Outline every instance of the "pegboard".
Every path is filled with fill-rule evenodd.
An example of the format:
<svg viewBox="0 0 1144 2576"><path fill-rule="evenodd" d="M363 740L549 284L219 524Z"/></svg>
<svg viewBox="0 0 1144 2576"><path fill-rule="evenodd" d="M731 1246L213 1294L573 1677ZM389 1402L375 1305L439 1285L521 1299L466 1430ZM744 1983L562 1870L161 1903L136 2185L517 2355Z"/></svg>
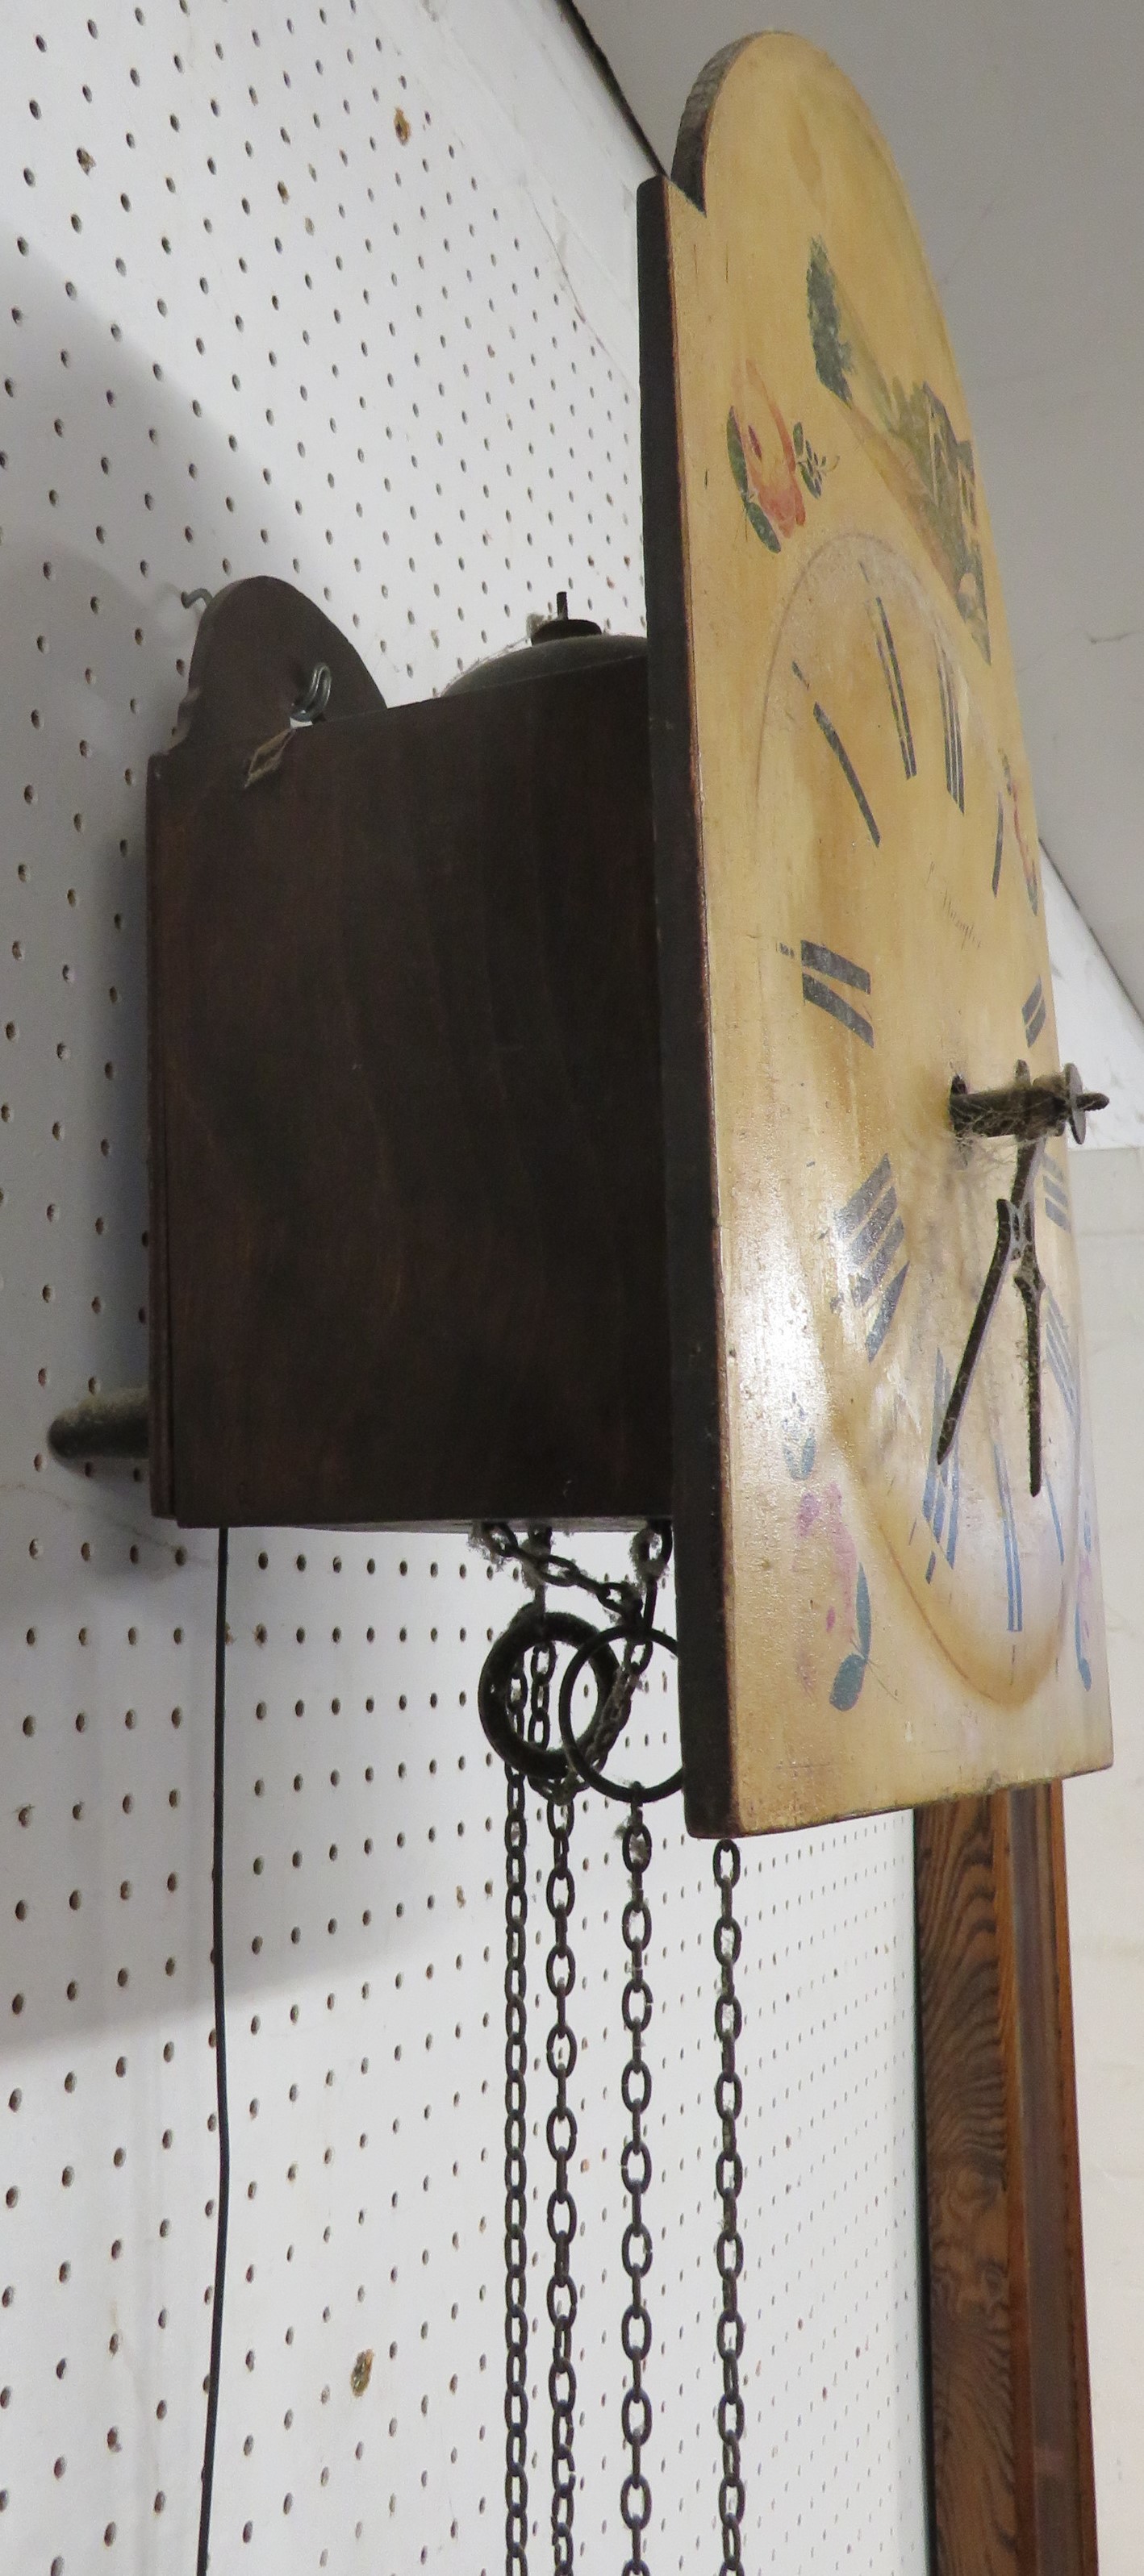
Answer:
<svg viewBox="0 0 1144 2576"><path fill-rule="evenodd" d="M144 766L170 735L194 638L182 592L265 570L298 581L352 636L391 701L429 692L570 588L573 608L619 627L641 621L636 335L630 245L639 154L557 13L474 0L461 37L437 9L296 0L290 16L217 0L8 6L0 104L4 359L0 414L0 1029L0 1320L4 1324L1 1921L6 2070L0 2114L0 2567L32 2576L188 2568L197 2512L216 2188L208 1948L213 1540L152 1522L131 1470L68 1473L46 1454L49 1415L84 1391L141 1379L146 1337L143 838ZM234 2184L213 2554L216 2567L497 2570L503 2545L503 1781L475 1721L480 1653L517 1596L454 1536L242 1532L231 1551L227 1886ZM892 1818L752 1846L744 1862L748 2561L781 2570L921 2571L925 2556L919 2377L910 1829ZM668 1809L655 1819L652 1903L653 2565L708 2564L715 2509L714 1901L709 1858ZM615 1817L592 1811L576 1821L580 2151L579 2558L619 2551L619 1856ZM543 2306L541 2127L531 2138L533 2311ZM541 1986L543 1827L533 1813L531 1991ZM649 1749L670 1744L672 1695L657 1677L645 1705ZM543 2537L546 2460L538 2412L532 2506ZM592 145L579 204L569 134Z"/></svg>

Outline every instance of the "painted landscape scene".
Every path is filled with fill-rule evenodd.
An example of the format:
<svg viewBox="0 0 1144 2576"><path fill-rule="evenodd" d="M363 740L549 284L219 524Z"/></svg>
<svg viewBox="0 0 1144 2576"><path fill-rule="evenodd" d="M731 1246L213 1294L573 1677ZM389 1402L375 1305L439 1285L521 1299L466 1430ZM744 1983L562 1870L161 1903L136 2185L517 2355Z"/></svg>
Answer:
<svg viewBox="0 0 1144 2576"><path fill-rule="evenodd" d="M858 313L838 281L822 240L812 242L807 275L808 315L817 373L824 386L849 408L867 452L916 528L935 567L988 662L990 647L981 550L978 533L975 470L971 442L957 438L947 407L928 383L915 384L907 394L899 378L886 379Z"/></svg>

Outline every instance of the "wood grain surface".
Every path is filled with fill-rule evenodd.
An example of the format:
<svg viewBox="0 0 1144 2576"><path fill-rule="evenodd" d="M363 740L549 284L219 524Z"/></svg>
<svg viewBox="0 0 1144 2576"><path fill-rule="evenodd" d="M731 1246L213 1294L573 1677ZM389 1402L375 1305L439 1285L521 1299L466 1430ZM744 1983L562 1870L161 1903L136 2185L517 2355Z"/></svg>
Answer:
<svg viewBox="0 0 1144 2576"><path fill-rule="evenodd" d="M457 1523L480 1517L593 1521L671 1511L671 1459L656 962L645 654L546 678L542 646L513 685L386 710L344 638L287 584L249 581L222 595L202 623L180 740L151 765L149 823L154 1507L190 1523ZM317 658L334 674L327 720L292 737L276 770L244 788L249 753L283 726Z"/></svg>
<svg viewBox="0 0 1144 2576"><path fill-rule="evenodd" d="M1096 2535L1080 2212L1061 1794L1058 1783L922 1809L915 1827L930 2440L936 2576L1097 2576Z"/></svg>

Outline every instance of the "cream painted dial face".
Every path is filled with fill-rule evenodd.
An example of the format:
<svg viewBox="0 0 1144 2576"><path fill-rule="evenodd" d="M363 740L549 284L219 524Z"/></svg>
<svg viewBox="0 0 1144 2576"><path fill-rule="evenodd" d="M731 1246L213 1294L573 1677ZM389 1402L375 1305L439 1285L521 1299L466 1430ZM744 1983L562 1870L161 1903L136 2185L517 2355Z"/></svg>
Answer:
<svg viewBox="0 0 1144 2576"><path fill-rule="evenodd" d="M997 1236L997 1201L1013 1188L1016 1142L957 1141L947 1112L952 1077L979 1089L1011 1081L1018 1058L1036 1075L1057 1063L1035 847L1001 745L993 737L971 687L975 643L945 624L910 566L880 541L846 535L819 550L792 595L774 653L761 732L756 803L760 936L772 960L766 999L777 1155L790 1205L798 1207L820 1365L807 1403L827 1406L902 1578L952 1665L986 1697L1019 1704L1052 1668L1077 1582L1079 1453L1078 1297L1063 1144L1050 1137L1036 1182L1036 1246L1047 1285L1042 1303L1044 1478L1039 1496L1030 1496L1024 1311L1012 1280L1005 1280L950 1457L937 1468L935 1441Z"/></svg>

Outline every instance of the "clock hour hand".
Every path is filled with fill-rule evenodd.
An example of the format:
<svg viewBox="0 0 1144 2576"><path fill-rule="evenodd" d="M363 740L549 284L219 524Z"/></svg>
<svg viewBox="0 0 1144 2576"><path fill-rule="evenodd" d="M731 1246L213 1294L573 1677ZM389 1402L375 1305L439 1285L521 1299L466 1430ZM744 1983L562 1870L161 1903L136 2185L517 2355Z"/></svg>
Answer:
<svg viewBox="0 0 1144 2576"><path fill-rule="evenodd" d="M1032 1467L1034 1387L1036 1404L1036 1441L1039 1490L1040 1390L1039 1300L1041 1281L1032 1240L1032 1211L1028 1201L1030 1185L1043 1148L1042 1137L1020 1144L1011 1196L997 1199L997 1239L938 1437L935 1455L937 1465L942 1465L952 1447L971 1382L1010 1262L1026 1262L1026 1235L1038 1286L1032 1286L1032 1272L1026 1271L1028 1294L1019 1274L1018 1283L1026 1303L1030 1409L1030 1458Z"/></svg>
<svg viewBox="0 0 1144 2576"><path fill-rule="evenodd" d="M1040 1492L1042 1480L1041 1372L1040 1306L1045 1284L1037 1258L1035 1238L1035 1200L1030 1190L1021 1208L1018 1221L1020 1246L1014 1277L1025 1308L1026 1328L1026 1361L1029 1445L1029 1492L1034 1497Z"/></svg>
<svg viewBox="0 0 1144 2576"><path fill-rule="evenodd" d="M1085 1091L1074 1063L1031 1080L1027 1062L1019 1061L1011 1085L973 1092L959 1075L951 1085L948 1114L958 1138L1015 1136L1020 1144L1011 1197L997 1200L997 1241L936 1443L936 1464L943 1464L951 1449L976 1364L1011 1260L1016 1264L1015 1283L1025 1308L1030 1494L1038 1495L1042 1481L1042 1434L1040 1304L1045 1284L1036 1255L1033 1184L1046 1137L1069 1128L1077 1145L1084 1142L1088 1114L1109 1104L1105 1094Z"/></svg>
<svg viewBox="0 0 1144 2576"><path fill-rule="evenodd" d="M998 1230L995 1247L949 1398L936 1445L936 1463L940 1468L952 1448L971 1381L1013 1252L1013 1211L1010 1199L1000 1198L996 1201Z"/></svg>

